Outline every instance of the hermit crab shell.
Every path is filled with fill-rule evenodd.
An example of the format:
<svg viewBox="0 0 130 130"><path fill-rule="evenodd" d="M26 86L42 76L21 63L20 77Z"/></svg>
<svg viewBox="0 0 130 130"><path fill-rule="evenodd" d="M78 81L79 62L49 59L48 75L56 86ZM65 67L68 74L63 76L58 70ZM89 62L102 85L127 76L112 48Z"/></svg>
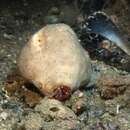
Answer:
<svg viewBox="0 0 130 130"><path fill-rule="evenodd" d="M20 56L18 60L18 66L20 71L23 76L39 88L42 93L46 95L53 95L55 90L62 86L68 86L71 91L75 90L76 89L80 86L88 83L90 79L91 71L91 66L90 59L87 52L85 51L79 43L77 36L69 26L64 24L51 24L53 25L48 25L43 28L34 34L29 41L24 47L21 52Z"/></svg>

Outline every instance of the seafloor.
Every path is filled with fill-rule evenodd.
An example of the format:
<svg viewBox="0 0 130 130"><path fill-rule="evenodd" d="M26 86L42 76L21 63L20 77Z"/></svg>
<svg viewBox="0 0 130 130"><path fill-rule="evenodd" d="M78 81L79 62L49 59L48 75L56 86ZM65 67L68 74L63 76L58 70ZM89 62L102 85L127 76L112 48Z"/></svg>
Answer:
<svg viewBox="0 0 130 130"><path fill-rule="evenodd" d="M110 76L106 79L104 76L100 79L107 83L104 88L100 88L94 86L86 90L79 91L79 90L72 94L71 98L61 104L57 101L53 104L50 100L42 97L38 91L29 87L32 85L23 86L21 86L25 88L17 88L20 83L20 78L16 76L16 81L10 81L6 80L8 75L12 73L17 70L17 58L22 47L27 41L34 32L42 27L49 22L61 20L70 25L73 25L75 20L81 12L73 7L73 4L68 4L68 7L64 7L64 5L61 1L56 4L57 0L52 1L50 0L32 0L1 0L0 3L0 130L130 130L130 77L128 72L122 71L108 65L106 65L101 61L93 61L93 66L105 71L104 75L109 72L112 76ZM130 16L129 14L130 10L126 0L118 0L112 4L109 2L112 0L108 0L108 3L104 6L103 10L109 15L117 20L118 26L122 28L122 30L130 34ZM51 15L51 11L54 10L56 5L66 14L58 18L56 18ZM113 79L113 75L117 75L116 80ZM37 105L41 99L43 104ZM107 88L105 88L108 85L109 88L107 93ZM4 86L7 86L7 90L5 90ZM57 114L59 110L61 116ZM64 112L62 112L62 108L64 108ZM109 82L106 81L109 77ZM113 90L113 86L115 87ZM16 87L12 88L9 87Z"/></svg>

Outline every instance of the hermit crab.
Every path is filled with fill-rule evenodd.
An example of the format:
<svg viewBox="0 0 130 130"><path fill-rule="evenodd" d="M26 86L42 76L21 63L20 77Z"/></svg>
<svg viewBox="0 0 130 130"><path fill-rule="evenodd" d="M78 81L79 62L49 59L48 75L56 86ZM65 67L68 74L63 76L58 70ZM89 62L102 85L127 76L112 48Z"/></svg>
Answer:
<svg viewBox="0 0 130 130"><path fill-rule="evenodd" d="M44 95L51 97L53 97L60 100L65 100L69 96L71 92L84 85L88 83L90 79L91 71L91 63L87 51L81 46L77 37L73 30L67 25L63 24L51 24L53 25L48 25L44 27L34 34L28 42L24 47L21 52L18 61L18 66L21 73L23 77L25 77L28 81L33 83Z"/></svg>

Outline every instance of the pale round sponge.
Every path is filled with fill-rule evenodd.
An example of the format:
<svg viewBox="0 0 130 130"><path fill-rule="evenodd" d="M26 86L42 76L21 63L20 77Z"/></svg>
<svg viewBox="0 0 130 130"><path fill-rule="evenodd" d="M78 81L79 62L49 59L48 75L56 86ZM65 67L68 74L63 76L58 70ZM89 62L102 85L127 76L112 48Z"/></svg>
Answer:
<svg viewBox="0 0 130 130"><path fill-rule="evenodd" d="M21 73L23 77L24 77L31 82L38 88L39 88L42 93L46 95L53 95L53 92L61 86L68 86L70 89L72 91L89 82L91 73L92 72L91 67L90 59L87 52L82 48L76 35L72 29L67 25L63 24L51 24L53 25L48 25L43 28L34 34L28 42L23 48L20 54L20 56L18 60L18 66Z"/></svg>

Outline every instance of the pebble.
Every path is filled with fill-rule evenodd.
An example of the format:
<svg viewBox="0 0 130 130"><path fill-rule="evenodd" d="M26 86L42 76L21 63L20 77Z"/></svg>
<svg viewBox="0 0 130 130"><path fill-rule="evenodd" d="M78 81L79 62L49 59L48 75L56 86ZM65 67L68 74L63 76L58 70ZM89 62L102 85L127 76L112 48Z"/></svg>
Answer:
<svg viewBox="0 0 130 130"><path fill-rule="evenodd" d="M9 113L4 112L0 113L0 122L2 120L6 120L8 116L8 114Z"/></svg>

